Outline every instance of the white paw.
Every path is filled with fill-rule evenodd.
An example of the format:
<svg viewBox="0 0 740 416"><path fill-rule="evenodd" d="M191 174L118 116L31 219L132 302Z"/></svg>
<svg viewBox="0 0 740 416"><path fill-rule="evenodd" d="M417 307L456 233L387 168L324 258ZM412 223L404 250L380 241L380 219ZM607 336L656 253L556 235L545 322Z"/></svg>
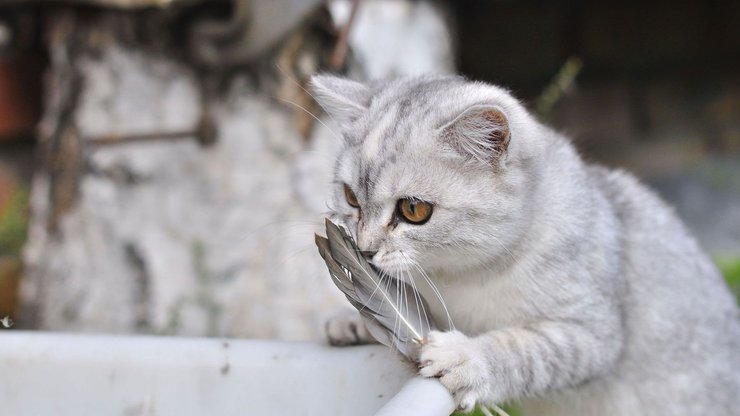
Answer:
<svg viewBox="0 0 740 416"><path fill-rule="evenodd" d="M465 412L471 412L477 404L483 400L490 387L489 378L484 353L475 340L468 337L457 331L445 332L433 331L429 335L422 349L420 357L420 375L424 377L438 377L440 381L452 394L458 407Z"/></svg>
<svg viewBox="0 0 740 416"><path fill-rule="evenodd" d="M353 310L343 309L327 320L325 328L329 343L336 346L355 345L373 343L377 342L370 334L367 329L358 312Z"/></svg>

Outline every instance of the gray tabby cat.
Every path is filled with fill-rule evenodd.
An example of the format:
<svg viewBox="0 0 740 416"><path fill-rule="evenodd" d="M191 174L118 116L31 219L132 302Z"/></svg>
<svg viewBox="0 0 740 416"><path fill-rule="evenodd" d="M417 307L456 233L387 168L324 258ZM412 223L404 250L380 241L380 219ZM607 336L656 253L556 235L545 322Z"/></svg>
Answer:
<svg viewBox="0 0 740 416"><path fill-rule="evenodd" d="M500 88L455 77L419 77L364 84L331 76L317 76L311 81L318 100L339 126L346 142L336 164L336 182L331 219L347 227L375 266L391 275L414 283L428 299L437 296L427 278L438 288L457 330L433 333L421 350L420 375L440 378L463 410L471 410L475 405L519 400L527 415L740 415L740 315L736 303L715 267L667 205L629 174L584 163L567 139L537 121L516 99ZM328 322L329 339L336 344L371 342L358 317L341 316ZM448 319L446 310L432 311L438 322Z"/></svg>

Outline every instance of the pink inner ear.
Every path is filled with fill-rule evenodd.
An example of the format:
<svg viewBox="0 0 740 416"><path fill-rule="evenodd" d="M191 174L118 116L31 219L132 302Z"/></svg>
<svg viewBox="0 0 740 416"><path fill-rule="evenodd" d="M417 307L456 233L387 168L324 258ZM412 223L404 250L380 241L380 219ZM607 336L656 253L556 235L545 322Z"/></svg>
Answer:
<svg viewBox="0 0 740 416"><path fill-rule="evenodd" d="M498 127L493 130L490 137L496 144L496 148L500 153L507 150L510 139L510 130L505 116L500 112L496 110L488 110L483 113L483 117L490 123Z"/></svg>
<svg viewBox="0 0 740 416"><path fill-rule="evenodd" d="M492 108L474 108L469 109L447 126L443 132L443 137L447 143L464 155L471 157L481 162L489 163L497 159L507 151L511 135L506 116L499 110Z"/></svg>

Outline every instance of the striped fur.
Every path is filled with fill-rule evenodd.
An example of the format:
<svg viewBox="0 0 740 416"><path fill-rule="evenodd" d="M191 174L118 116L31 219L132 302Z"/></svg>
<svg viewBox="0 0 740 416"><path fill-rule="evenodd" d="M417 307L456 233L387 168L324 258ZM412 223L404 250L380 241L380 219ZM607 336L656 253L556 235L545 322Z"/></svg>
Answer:
<svg viewBox="0 0 740 416"><path fill-rule="evenodd" d="M567 139L539 123L504 89L455 77L421 77L363 84L322 76L313 81L320 102L340 124L345 143L336 165L336 184L332 217L353 232L362 250L377 251L372 263L398 278L413 282L427 298L436 296L431 281L447 303L447 310L433 310L436 319L445 319L447 312L458 330L432 333L421 352L421 375L441 378L462 408L469 410L476 404L521 401L527 415L737 415L740 410L740 316L737 305L713 264L669 208L654 194L628 174L584 163ZM504 149L485 142L488 132L502 131L500 126L486 126L483 118L456 125L454 121L474 108L494 108L502 114L510 137ZM422 226L394 220L396 201L407 196L434 203L433 217ZM347 183L357 196L361 211L346 204L341 184ZM333 338L349 332L335 323Z"/></svg>

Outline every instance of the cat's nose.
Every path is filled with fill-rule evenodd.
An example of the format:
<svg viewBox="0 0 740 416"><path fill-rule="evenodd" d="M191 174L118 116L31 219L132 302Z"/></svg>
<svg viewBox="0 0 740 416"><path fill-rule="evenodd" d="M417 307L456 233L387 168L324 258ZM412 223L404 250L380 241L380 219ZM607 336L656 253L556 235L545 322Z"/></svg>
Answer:
<svg viewBox="0 0 740 416"><path fill-rule="evenodd" d="M375 250L361 250L360 253L368 260L372 260L375 254L379 251Z"/></svg>

